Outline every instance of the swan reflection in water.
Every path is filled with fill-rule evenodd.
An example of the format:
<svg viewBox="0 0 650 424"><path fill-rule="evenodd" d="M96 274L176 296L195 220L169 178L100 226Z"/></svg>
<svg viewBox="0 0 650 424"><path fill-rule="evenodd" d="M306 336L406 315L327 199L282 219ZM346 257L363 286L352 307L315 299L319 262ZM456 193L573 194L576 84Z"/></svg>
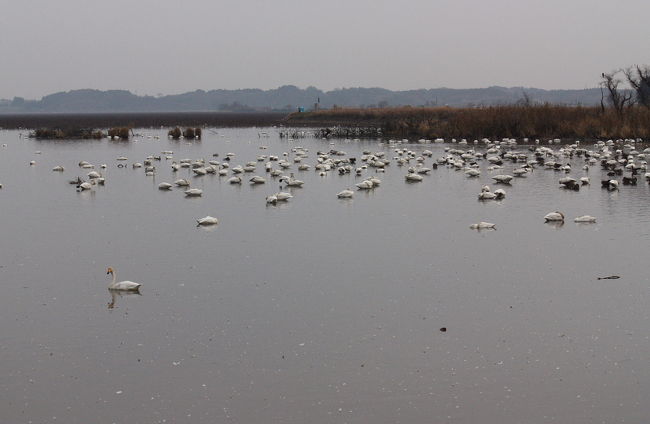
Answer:
<svg viewBox="0 0 650 424"><path fill-rule="evenodd" d="M551 227L555 229L559 229L563 227L564 223L564 221L546 221L545 224L546 226Z"/></svg>
<svg viewBox="0 0 650 424"><path fill-rule="evenodd" d="M107 289L111 295L111 300L107 305L109 310L114 309L115 307L117 298L119 297L121 298L125 296L130 296L134 295L141 296L143 295L138 291L123 291L111 289Z"/></svg>

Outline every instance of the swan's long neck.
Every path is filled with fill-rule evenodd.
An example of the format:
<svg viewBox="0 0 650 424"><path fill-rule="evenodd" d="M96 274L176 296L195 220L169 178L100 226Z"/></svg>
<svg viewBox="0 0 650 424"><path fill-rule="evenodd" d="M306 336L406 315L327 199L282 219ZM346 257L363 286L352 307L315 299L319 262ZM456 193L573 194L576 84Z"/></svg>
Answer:
<svg viewBox="0 0 650 424"><path fill-rule="evenodd" d="M116 275L114 271L111 272L112 276L112 281L109 285L110 288L112 286L115 285L116 281Z"/></svg>

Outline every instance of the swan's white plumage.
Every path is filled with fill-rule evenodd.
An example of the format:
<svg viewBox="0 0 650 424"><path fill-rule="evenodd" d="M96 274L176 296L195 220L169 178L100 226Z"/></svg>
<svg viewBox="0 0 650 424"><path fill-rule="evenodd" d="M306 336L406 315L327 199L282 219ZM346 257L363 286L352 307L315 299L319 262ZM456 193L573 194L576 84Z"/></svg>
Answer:
<svg viewBox="0 0 650 424"><path fill-rule="evenodd" d="M116 282L116 274L110 266L107 270L107 274L112 274L112 282L108 285L109 290L132 291L138 291L141 285L141 284L126 280L124 281Z"/></svg>
<svg viewBox="0 0 650 424"><path fill-rule="evenodd" d="M559 221L563 222L564 220L564 214L560 212L556 211L554 212L548 213L544 218L546 222L559 222Z"/></svg>

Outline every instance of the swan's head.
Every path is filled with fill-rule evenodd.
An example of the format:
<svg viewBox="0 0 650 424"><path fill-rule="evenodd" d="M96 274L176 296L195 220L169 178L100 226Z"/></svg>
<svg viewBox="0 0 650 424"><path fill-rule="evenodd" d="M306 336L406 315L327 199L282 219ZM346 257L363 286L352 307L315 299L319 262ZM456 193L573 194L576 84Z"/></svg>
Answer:
<svg viewBox="0 0 650 424"><path fill-rule="evenodd" d="M108 267L107 272L107 274L113 274L114 272L112 268L110 267Z"/></svg>

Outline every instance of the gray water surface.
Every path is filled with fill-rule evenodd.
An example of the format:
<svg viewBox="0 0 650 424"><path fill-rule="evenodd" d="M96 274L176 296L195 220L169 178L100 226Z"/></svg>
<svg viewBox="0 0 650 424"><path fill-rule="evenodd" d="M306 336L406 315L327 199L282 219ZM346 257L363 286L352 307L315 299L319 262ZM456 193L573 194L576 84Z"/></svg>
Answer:
<svg viewBox="0 0 650 424"><path fill-rule="evenodd" d="M492 181L484 163L482 177L470 180L461 172L441 166L419 184L405 184L406 169L393 164L381 175L382 186L343 201L335 194L364 178L330 172L323 177L313 170L317 150L340 149L358 158L363 150L384 151L392 158L394 147L370 141L281 140L272 127L269 138L258 138L258 128L205 131L203 142L169 141L163 131L139 130L162 138L138 137L136 142L96 141L42 141L20 138L17 131L0 131L0 200L0 422L7 423L486 423L642 423L650 416L650 296L646 256L650 240L650 190L645 182L613 192L600 189L601 169L595 165L585 175L576 157L572 176L590 175L593 184L577 192L558 189L557 180L565 174L539 169L505 188L508 197L500 202L477 202L481 186ZM191 177L186 168L172 175L169 159L158 162L155 178L130 165L165 150L174 150L174 158L208 159L234 152L233 165L255 160L258 155L290 153L296 145L308 148L311 171L290 171L306 183L288 203L265 207L265 197L279 190L276 179L259 186L233 186L220 176ZM105 165L106 186L80 193L66 181L89 172L76 166L80 160ZM119 278L142 283L141 295L114 295L108 292L107 266L114 267ZM181 190L159 191L158 183L184 177L205 191L202 198L186 199ZM544 224L543 215L554 210L563 210L568 220L561 228ZM400 145L416 151L433 149L435 158L444 155L444 144ZM196 228L196 219L208 215L219 217L218 227ZM468 225L481 221L497 223L497 231L471 231ZM586 213L597 217L597 224L577 225L572 218ZM121 154L129 158L126 168L117 168ZM66 167L63 173L51 172L56 164ZM596 280L615 273L619 280ZM256 174L267 176L260 161Z"/></svg>

